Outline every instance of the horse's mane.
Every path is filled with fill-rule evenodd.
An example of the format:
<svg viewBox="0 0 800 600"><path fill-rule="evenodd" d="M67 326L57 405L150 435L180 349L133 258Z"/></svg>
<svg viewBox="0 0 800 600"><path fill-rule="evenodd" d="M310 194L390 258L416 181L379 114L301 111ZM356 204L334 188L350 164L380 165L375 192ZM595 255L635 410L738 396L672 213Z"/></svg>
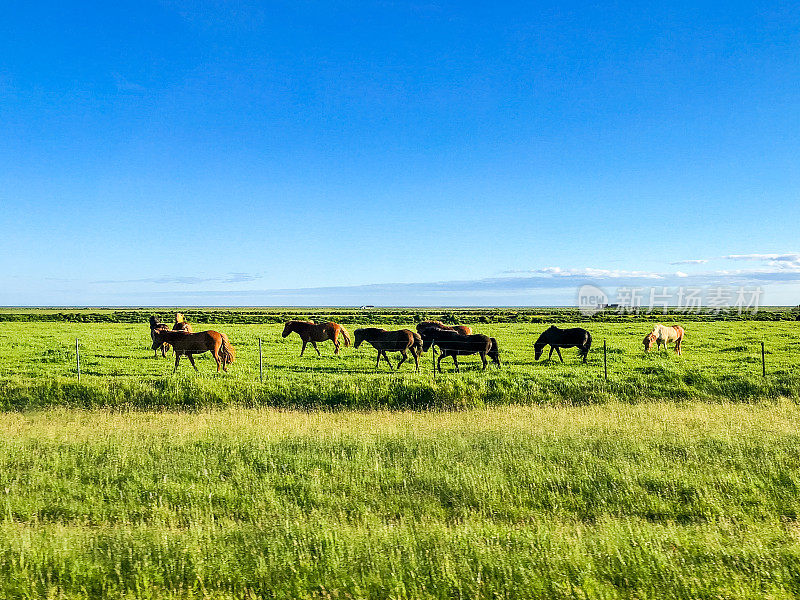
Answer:
<svg viewBox="0 0 800 600"><path fill-rule="evenodd" d="M430 327L434 326L438 327L442 329L448 329L451 327L446 325L441 321L433 320L430 321L424 321L419 324L422 325L430 326Z"/></svg>
<svg viewBox="0 0 800 600"><path fill-rule="evenodd" d="M359 332L371 332L369 333L378 332L386 332L387 330L382 328L372 327L367 327L365 328L359 328L354 331Z"/></svg>

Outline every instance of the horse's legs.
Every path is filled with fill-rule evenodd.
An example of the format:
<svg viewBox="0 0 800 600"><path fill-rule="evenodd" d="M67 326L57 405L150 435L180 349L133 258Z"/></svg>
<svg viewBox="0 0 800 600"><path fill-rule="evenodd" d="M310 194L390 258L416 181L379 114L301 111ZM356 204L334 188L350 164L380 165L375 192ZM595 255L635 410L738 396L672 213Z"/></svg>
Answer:
<svg viewBox="0 0 800 600"><path fill-rule="evenodd" d="M556 346L556 351L560 360L561 363L564 363L562 355L558 346Z"/></svg>
<svg viewBox="0 0 800 600"><path fill-rule="evenodd" d="M438 370L441 374L442 371L441 366L441 361L445 356L443 352L441 353L440 353L438 358L437 360L437 364ZM434 373L436 370L437 369L434 369Z"/></svg>
<svg viewBox="0 0 800 600"><path fill-rule="evenodd" d="M483 368L481 369L485 370L487 368L488 364L488 363L485 352L481 352L480 355L481 360L483 364Z"/></svg>
<svg viewBox="0 0 800 600"><path fill-rule="evenodd" d="M682 340L683 339L679 338L676 341L675 346L675 350L678 355L682 355Z"/></svg>
<svg viewBox="0 0 800 600"><path fill-rule="evenodd" d="M419 372L419 359L416 352L412 349L412 355L415 361L416 371L417 372Z"/></svg>
<svg viewBox="0 0 800 600"><path fill-rule="evenodd" d="M217 344L216 340L212 349L212 354L217 366L217 373L219 373L221 364L220 351L222 343L220 339Z"/></svg>
<svg viewBox="0 0 800 600"><path fill-rule="evenodd" d="M457 362L457 354L455 353L451 356L453 356L454 363L456 372L460 372L459 366Z"/></svg>
<svg viewBox="0 0 800 600"><path fill-rule="evenodd" d="M401 353L402 357L397 366L398 371L399 370L401 365L407 360L407 355L406 350L402 350ZM412 353L413 355L413 351L412 349Z"/></svg>
<svg viewBox="0 0 800 600"><path fill-rule="evenodd" d="M556 346L551 345L550 348L549 354L548 356L548 360L551 360L553 351L554 351L555 347Z"/></svg>
<svg viewBox="0 0 800 600"><path fill-rule="evenodd" d="M195 370L195 371L199 372L198 368L197 368L192 354L190 353L191 354L187 354L187 356L191 364ZM218 369L219 371L219 366Z"/></svg>
<svg viewBox="0 0 800 600"><path fill-rule="evenodd" d="M178 366L181 355L181 353L176 350L175 357L175 367L174 365L173 375L177 370Z"/></svg>
<svg viewBox="0 0 800 600"><path fill-rule="evenodd" d="M308 342L307 340L303 340L302 347L300 355L300 357L302 357L305 350Z"/></svg>
<svg viewBox="0 0 800 600"><path fill-rule="evenodd" d="M379 350L378 348L377 352L376 369L378 369L380 364L381 352L380 348Z"/></svg>
<svg viewBox="0 0 800 600"><path fill-rule="evenodd" d="M312 340L311 343L315 350L317 351L319 357L321 354L317 346L315 341Z"/></svg>
<svg viewBox="0 0 800 600"><path fill-rule="evenodd" d="M583 362L586 363L587 361L588 353L589 349L587 348L583 348L581 352L583 356Z"/></svg>
<svg viewBox="0 0 800 600"><path fill-rule="evenodd" d="M393 369L394 368L391 363L385 350L381 350L381 352L386 361L390 368L391 369Z"/></svg>

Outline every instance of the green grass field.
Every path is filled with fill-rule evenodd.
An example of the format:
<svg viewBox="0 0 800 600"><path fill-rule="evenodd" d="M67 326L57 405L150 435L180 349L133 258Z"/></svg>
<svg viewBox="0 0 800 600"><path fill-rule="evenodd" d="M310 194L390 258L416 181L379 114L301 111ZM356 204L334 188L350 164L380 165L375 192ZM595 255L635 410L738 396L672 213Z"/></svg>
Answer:
<svg viewBox="0 0 800 600"><path fill-rule="evenodd" d="M766 405L688 403L613 404L581 407L501 407L451 412L304 412L236 408L198 412L114 412L65 409L2 414L0 426L0 598L259 598L793 598L800 594L800 416L794 403L783 401Z"/></svg>
<svg viewBox="0 0 800 600"><path fill-rule="evenodd" d="M471 407L502 403L537 403L582 404L613 400L692 399L749 401L782 397L796 399L800 390L800 339L797 321L762 322L687 322L684 356L677 356L672 352L643 354L641 340L650 328L647 322L582 324L593 333L594 344L588 365L579 364L575 349L564 350L565 363L533 359L533 343L546 324L474 323L474 329L498 338L504 367L480 372L478 357L463 357L461 374L453 374L452 361L444 361L445 373L433 380L430 353L423 355L420 375L407 362L398 373L383 365L375 371L375 351L366 344L357 350L348 347L337 357L330 342L321 345L323 355L318 358L311 348L299 359L300 342L296 335L281 339L282 325L208 324L196 328L224 331L237 349L237 359L227 374L216 375L214 362L207 353L197 361L201 372L196 375L186 359L174 377L172 359L153 359L147 324L89 324L56 322L0 323L0 405L6 408L57 406L197 407L236 404L247 406L393 408ZM82 384L76 384L74 338L81 339ZM259 383L258 337L263 343L264 383ZM603 340L608 346L609 381L603 379ZM761 340L766 346L767 378L761 374ZM344 323L352 333L356 325Z"/></svg>
<svg viewBox="0 0 800 600"><path fill-rule="evenodd" d="M587 365L579 363L575 348L564 351L565 363L533 360L533 342L546 323L474 323L475 329L498 338L504 366L480 371L477 357L464 357L461 372L432 376L430 353L424 355L420 374L407 363L399 373L376 367L373 348L345 348L337 358L329 342L300 359L298 337L280 338L281 324L210 324L195 327L226 332L238 351L228 374L217 374L211 358L199 358L197 375L186 361L174 376L172 359L153 358L146 323L0 322L0 598L792 598L800 594L800 385L798 324L792 321L688 322L683 356L641 352L648 322L588 323L595 342ZM74 338L80 338L82 377L76 381ZM264 383L259 382L258 337L264 349ZM608 345L609 380L603 379L603 339ZM767 377L761 375L761 341L766 347Z"/></svg>

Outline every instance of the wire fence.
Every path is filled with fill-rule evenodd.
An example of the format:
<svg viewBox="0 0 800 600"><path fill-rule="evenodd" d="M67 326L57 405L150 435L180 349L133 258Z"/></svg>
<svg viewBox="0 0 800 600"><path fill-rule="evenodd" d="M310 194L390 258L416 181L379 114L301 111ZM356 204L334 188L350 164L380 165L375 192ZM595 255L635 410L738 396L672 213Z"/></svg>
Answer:
<svg viewBox="0 0 800 600"><path fill-rule="evenodd" d="M416 371L422 373L426 372L424 355L427 351L430 355L430 373L434 379L438 370L441 374L441 360L452 357L481 355L481 361L485 368L492 363L502 368L505 354L493 338L493 343L489 350L476 348L476 342L472 341L447 340L446 343L435 339L428 344L425 352L421 351L415 356L415 347L406 348L406 358L402 362L411 362L417 365ZM265 366L263 349L265 345L262 338L257 337L257 369L259 382L264 383ZM81 363L82 355L80 338L75 338L74 373L80 383L81 377ZM609 350L607 339L603 337L602 354L602 375L605 380L609 380ZM760 369L762 377L767 377L767 347L765 341L760 341ZM391 368L396 369L385 354L401 353L398 349L386 348L383 356ZM554 349L568 349L576 346L565 344L548 344ZM742 362L749 365L752 361L752 352L744 352L745 358ZM377 356L375 371L379 370L382 353L375 349ZM363 351L360 355L364 364L372 362L367 353ZM370 371L368 367L357 370L340 369L342 373ZM673 351L665 346L664 349L651 350L651 353L663 353ZM314 373L316 365L312 362L303 369ZM453 362L458 371L457 357ZM791 352L788 347L782 351ZM273 366L274 370L283 367ZM549 357L542 362L550 361ZM531 364L539 361L535 359ZM401 364L397 364L398 370Z"/></svg>

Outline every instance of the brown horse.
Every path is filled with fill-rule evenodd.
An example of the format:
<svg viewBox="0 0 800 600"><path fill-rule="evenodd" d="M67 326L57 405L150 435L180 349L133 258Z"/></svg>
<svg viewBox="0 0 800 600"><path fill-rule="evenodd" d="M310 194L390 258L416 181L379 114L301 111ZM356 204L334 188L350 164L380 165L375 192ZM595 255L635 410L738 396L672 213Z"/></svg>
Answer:
<svg viewBox="0 0 800 600"><path fill-rule="evenodd" d="M179 312L175 314L175 321L173 325L172 330L177 331L183 331L189 333L193 332L192 328L189 322L187 322L183 314Z"/></svg>
<svg viewBox="0 0 800 600"><path fill-rule="evenodd" d="M423 340L423 352L434 346L438 346L441 353L435 365L441 373L441 360L449 356L453 358L456 371L460 371L456 356L461 355L479 354L485 370L488 364L487 355L500 367L499 354L496 340L482 334L463 335L451 330L445 330L435 327L429 327L422 332L421 336Z"/></svg>
<svg viewBox="0 0 800 600"><path fill-rule="evenodd" d="M161 323L157 317L151 315L150 320L150 329L151 341L155 344L155 331L168 330L169 328L168 324ZM162 344L158 347L154 347L154 358L157 358L158 349L160 346L162 353L162 357L166 357L166 353L170 350L170 346L167 342Z"/></svg>
<svg viewBox="0 0 800 600"><path fill-rule="evenodd" d="M319 355L321 354L315 342L322 342L330 339L334 342L335 349L334 353L338 355L340 346L337 336L341 333L344 340L345 347L350 346L350 338L348 333L343 327L336 323L332 322L317 324L313 321L301 321L293 320L286 323L281 337L285 338L293 332L296 332L300 337L303 343L300 355L302 357L307 344L310 342Z"/></svg>
<svg viewBox="0 0 800 600"><path fill-rule="evenodd" d="M354 331L354 348L358 348L362 342L366 341L372 345L378 352L376 364L376 370L379 366L382 355L389 366L393 368L386 352L400 352L402 356L398 364L397 369L407 360L407 353L409 349L415 362L417 373L419 369L418 359L422 352L422 339L420 335L407 329L393 331L377 328L359 328Z"/></svg>
<svg viewBox="0 0 800 600"><path fill-rule="evenodd" d="M423 321L416 326L417 332L421 335L425 329L434 328L451 331L455 331L462 335L470 335L474 332L471 327L464 325L450 326L446 325L440 321Z"/></svg>
<svg viewBox="0 0 800 600"><path fill-rule="evenodd" d="M173 373L177 370L181 355L186 355L196 371L198 371L194 360L193 355L211 351L217 365L217 373L221 368L227 372L227 365L234 363L235 352L226 335L212 330L195 333L187 333L182 331L158 330L154 333L153 350L157 349L158 345L165 343L171 344L175 351L175 366Z"/></svg>

